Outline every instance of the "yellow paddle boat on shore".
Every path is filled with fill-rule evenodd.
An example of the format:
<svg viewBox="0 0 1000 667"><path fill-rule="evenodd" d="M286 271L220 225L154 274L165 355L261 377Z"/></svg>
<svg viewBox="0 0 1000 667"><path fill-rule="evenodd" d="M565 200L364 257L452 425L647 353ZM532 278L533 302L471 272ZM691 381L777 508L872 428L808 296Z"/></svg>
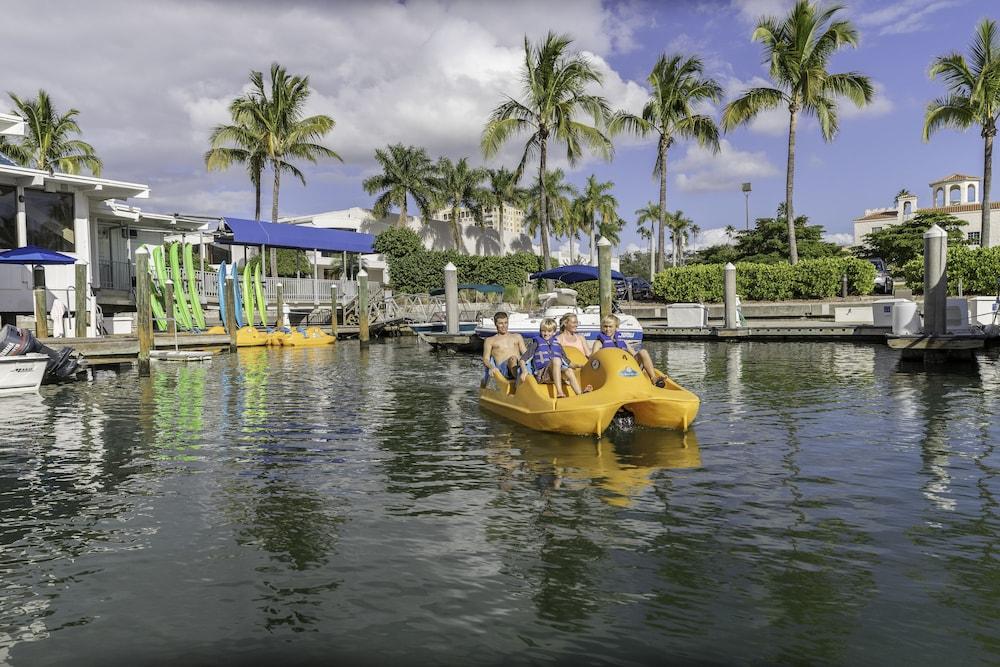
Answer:
<svg viewBox="0 0 1000 667"><path fill-rule="evenodd" d="M631 412L638 424L649 427L687 430L696 417L700 404L700 398L661 373L664 386L659 388L645 376L633 355L616 347L598 350L588 361L576 350L566 349L572 363L584 365L577 373L582 387L591 386L594 390L576 396L566 382L563 387L568 397L556 399L554 385L540 384L530 374L519 386L508 380L495 368L491 372L493 385L480 388L480 403L486 409L532 429L569 434L602 434L621 408Z"/></svg>

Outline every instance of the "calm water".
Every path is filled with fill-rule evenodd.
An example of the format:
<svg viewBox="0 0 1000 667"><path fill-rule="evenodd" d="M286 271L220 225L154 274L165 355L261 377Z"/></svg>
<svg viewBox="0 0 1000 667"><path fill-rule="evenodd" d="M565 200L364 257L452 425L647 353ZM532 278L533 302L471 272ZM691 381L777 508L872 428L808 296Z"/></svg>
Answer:
<svg viewBox="0 0 1000 667"><path fill-rule="evenodd" d="M479 411L474 358L434 355L410 340L359 348L355 341L324 350L245 350L204 365L156 367L153 379L104 372L89 384L44 388L42 396L2 400L0 428L0 661L18 665L257 663L338 661L349 664L651 663L997 664L1000 660L1000 457L997 452L1000 368L994 351L971 372L929 375L899 368L897 355L881 347L832 344L651 344L654 360L704 399L699 419L687 435L649 430L597 440L538 434Z"/></svg>

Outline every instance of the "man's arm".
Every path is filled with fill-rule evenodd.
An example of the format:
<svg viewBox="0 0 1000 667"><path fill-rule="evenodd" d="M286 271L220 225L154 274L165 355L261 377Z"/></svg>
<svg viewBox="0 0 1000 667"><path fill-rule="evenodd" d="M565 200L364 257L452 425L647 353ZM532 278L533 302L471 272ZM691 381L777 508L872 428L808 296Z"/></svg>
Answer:
<svg viewBox="0 0 1000 667"><path fill-rule="evenodd" d="M519 354L523 354L527 351L527 347L521 334L517 334L517 346Z"/></svg>
<svg viewBox="0 0 1000 667"><path fill-rule="evenodd" d="M484 349L482 359L484 366L488 369L492 367L492 356L493 340L491 336L484 341Z"/></svg>

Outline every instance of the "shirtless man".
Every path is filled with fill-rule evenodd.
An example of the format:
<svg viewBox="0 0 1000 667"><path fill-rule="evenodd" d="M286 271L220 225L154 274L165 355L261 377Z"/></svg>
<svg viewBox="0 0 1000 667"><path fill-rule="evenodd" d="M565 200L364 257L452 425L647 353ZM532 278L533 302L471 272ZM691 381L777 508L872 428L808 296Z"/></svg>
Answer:
<svg viewBox="0 0 1000 667"><path fill-rule="evenodd" d="M509 320L507 312L500 311L496 313L494 317L497 333L484 341L484 347L482 359L484 365L488 370L495 365L505 378L512 381L516 379L520 357L526 352L526 345L521 335L516 333L508 333Z"/></svg>

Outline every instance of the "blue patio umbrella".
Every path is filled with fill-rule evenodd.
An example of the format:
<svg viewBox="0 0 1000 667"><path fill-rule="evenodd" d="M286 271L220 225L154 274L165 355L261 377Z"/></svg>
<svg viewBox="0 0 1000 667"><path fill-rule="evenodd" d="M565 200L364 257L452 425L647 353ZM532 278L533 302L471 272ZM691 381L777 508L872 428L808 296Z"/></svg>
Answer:
<svg viewBox="0 0 1000 667"><path fill-rule="evenodd" d="M30 245L23 247L17 248L0 253L0 264L43 265L61 265L76 264L76 259L58 252Z"/></svg>
<svg viewBox="0 0 1000 667"><path fill-rule="evenodd" d="M599 272L598 267L587 265L565 265L529 275L532 280L557 280L569 284L580 282L599 280ZM612 280L624 280L624 276L621 272L612 270L611 275Z"/></svg>

